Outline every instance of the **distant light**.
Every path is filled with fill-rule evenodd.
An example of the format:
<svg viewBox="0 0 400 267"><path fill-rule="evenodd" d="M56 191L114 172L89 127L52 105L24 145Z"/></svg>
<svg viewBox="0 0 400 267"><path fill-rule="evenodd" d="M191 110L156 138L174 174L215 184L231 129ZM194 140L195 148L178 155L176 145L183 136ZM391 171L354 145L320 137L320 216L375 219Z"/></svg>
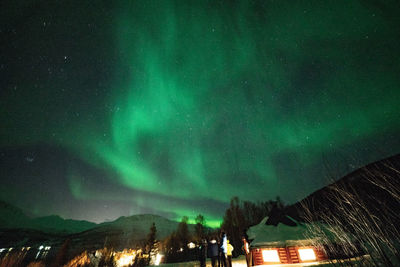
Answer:
<svg viewBox="0 0 400 267"><path fill-rule="evenodd" d="M42 250L44 247L42 244L39 248L39 250Z"/></svg>
<svg viewBox="0 0 400 267"><path fill-rule="evenodd" d="M50 250L51 248L51 246L47 246L46 245L45 250Z"/></svg>
<svg viewBox="0 0 400 267"><path fill-rule="evenodd" d="M9 251L9 252L13 250L13 247L10 247L8 251Z"/></svg>
<svg viewBox="0 0 400 267"><path fill-rule="evenodd" d="M280 259L278 253L279 252L275 249L271 249L267 250L262 250L263 261L265 262L274 263L280 263Z"/></svg>
<svg viewBox="0 0 400 267"><path fill-rule="evenodd" d="M100 250L96 250L95 257L98 258L102 256L102 252Z"/></svg>
<svg viewBox="0 0 400 267"><path fill-rule="evenodd" d="M188 248L191 249L195 248L197 246L192 242L191 242L187 244Z"/></svg>
<svg viewBox="0 0 400 267"><path fill-rule="evenodd" d="M133 264L133 259L134 261L135 255L133 254L127 254L120 256L120 257L116 262L116 266L128 266L132 264Z"/></svg>
<svg viewBox="0 0 400 267"><path fill-rule="evenodd" d="M314 250L312 248L308 248L306 249L298 249L298 251L301 261L314 261L316 260L316 256Z"/></svg>

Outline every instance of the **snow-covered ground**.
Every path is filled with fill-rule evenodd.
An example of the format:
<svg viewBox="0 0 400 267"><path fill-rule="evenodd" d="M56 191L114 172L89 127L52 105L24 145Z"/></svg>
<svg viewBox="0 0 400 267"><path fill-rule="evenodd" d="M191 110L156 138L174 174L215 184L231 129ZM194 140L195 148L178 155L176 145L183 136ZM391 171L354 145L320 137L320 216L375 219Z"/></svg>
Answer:
<svg viewBox="0 0 400 267"><path fill-rule="evenodd" d="M326 262L316 262L318 263L313 263L293 264L289 264L267 265L264 266L268 267L297 267L312 266L327 267L334 266L334 264ZM167 264L162 264L158 266L165 267L200 267L200 263L195 261L190 262L175 263ZM245 259L243 255L237 258L232 260L232 266L235 267L247 267ZM356 265L360 263L358 263L357 259L353 259L353 262L354 266L363 266L361 265ZM207 261L206 267L212 267L211 262L208 258Z"/></svg>
<svg viewBox="0 0 400 267"><path fill-rule="evenodd" d="M266 267L301 267L310 266L327 267L338 266L333 264L326 261L324 262L305 263L301 264L289 264L267 265L263 265ZM162 264L158 266L165 267L200 267L200 263L195 261L190 262L175 263L167 264ZM244 256L240 256L237 258L232 260L232 266L235 267L247 267L246 262ZM365 266L359 262L355 257L354 259L350 259L354 265L352 266ZM212 267L211 262L208 258L207 262L206 267ZM364 259L368 259L370 257L368 256L364 256Z"/></svg>
<svg viewBox="0 0 400 267"><path fill-rule="evenodd" d="M195 261L191 261L193 262L174 263L168 264L162 264L158 266L165 267L200 267L200 263ZM246 263L244 258L240 258L236 259L232 259L232 266L235 267L247 267ZM279 265L265 265L268 267L295 267L306 266L310 266L310 264L281 264ZM323 266L333 266L330 264L322 264L324 263L316 264L315 263L312 265ZM207 261L207 263L206 267L212 267L211 265L211 261Z"/></svg>
<svg viewBox="0 0 400 267"><path fill-rule="evenodd" d="M162 264L158 266L167 267L200 267L200 265L199 261L194 261L190 262L175 263L167 264ZM233 267L247 267L246 262L244 256L241 256L237 258L232 260L232 263ZM212 267L211 264L211 260L209 259L207 259L206 267Z"/></svg>
<svg viewBox="0 0 400 267"><path fill-rule="evenodd" d="M287 264L267 265L263 265L266 267L298 267L313 266L324 267L343 266L343 264L339 264L335 260L333 261L336 265L331 263L327 261L319 262L308 263L298 264ZM165 267L200 267L200 263L195 261L190 262L175 263L167 264L162 264L158 266ZM350 265L357 266L365 266L365 260L369 260L371 256L367 255L362 257L364 261L360 262L360 258L354 258L348 260L351 261L347 263ZM244 255L232 260L232 267L247 267ZM212 267L210 259L207 259L206 267ZM154 265L149 267L155 267Z"/></svg>
<svg viewBox="0 0 400 267"><path fill-rule="evenodd" d="M175 263L167 264L162 264L158 266L165 267L200 267L200 265L199 261L194 261L190 262ZM237 258L232 260L232 266L235 267L247 267L245 259L246 258L242 255ZM268 267L278 267L276 266L283 267L293 267L306 266L310 266L310 264L285 264L281 264L279 265L268 265ZM206 267L212 267L211 262L208 258L207 261ZM319 263L321 264L315 264L315 263L312 265L326 266L330 266L330 265Z"/></svg>

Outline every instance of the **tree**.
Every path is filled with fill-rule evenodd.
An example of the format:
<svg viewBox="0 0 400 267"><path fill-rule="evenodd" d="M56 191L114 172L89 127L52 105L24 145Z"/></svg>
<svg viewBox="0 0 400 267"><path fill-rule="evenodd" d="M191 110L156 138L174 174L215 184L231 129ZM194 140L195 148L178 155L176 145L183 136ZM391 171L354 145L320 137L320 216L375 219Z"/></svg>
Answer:
<svg viewBox="0 0 400 267"><path fill-rule="evenodd" d="M223 223L221 227L226 233L230 241L234 247L241 247L242 243L241 238L245 233L250 226L258 224L264 217L269 215L272 210L279 211L284 208L284 204L278 196L276 200L272 200L264 202L255 203L248 201L240 201L238 197L233 197L230 202L230 206L225 212ZM240 251L235 249L234 253L236 257Z"/></svg>
<svg viewBox="0 0 400 267"><path fill-rule="evenodd" d="M222 227L226 232L227 236L231 243L235 248L241 248L241 236L243 232L246 227L246 223L245 218L243 214L242 208L240 206L240 202L238 197L233 197L230 203L230 207L226 210ZM236 256L240 253L240 249L234 249L234 256Z"/></svg>
<svg viewBox="0 0 400 267"><path fill-rule="evenodd" d="M153 248L156 241L156 233L157 231L155 223L153 221L151 228L150 226L150 231L147 238L147 246L148 244L150 251Z"/></svg>
<svg viewBox="0 0 400 267"><path fill-rule="evenodd" d="M155 258L158 252L158 247L156 241L156 235L157 231L155 223L153 221L151 228L150 226L150 231L147 238L147 246L149 257L147 260L147 264L145 265L149 265L150 262L154 261Z"/></svg>
<svg viewBox="0 0 400 267"><path fill-rule="evenodd" d="M166 262L176 262L178 258L178 257L177 253L180 248L178 243L178 239L176 233L177 232L174 232L164 240L165 244Z"/></svg>
<svg viewBox="0 0 400 267"><path fill-rule="evenodd" d="M199 241L200 241L204 238L205 234L205 229L204 224L205 226L205 220L203 215L199 214L195 219L196 224L195 227L196 240Z"/></svg>
<svg viewBox="0 0 400 267"><path fill-rule="evenodd" d="M54 261L52 265L50 265L55 267L58 266L62 266L67 262L68 258L68 254L70 239L66 239L60 249L58 251Z"/></svg>
<svg viewBox="0 0 400 267"><path fill-rule="evenodd" d="M189 241L189 232L187 222L188 224L188 218L187 216L183 216L181 221L178 226L177 233L177 237L179 241L180 246L184 249L186 248Z"/></svg>
<svg viewBox="0 0 400 267"><path fill-rule="evenodd" d="M189 231L187 223L188 223L188 217L184 216L181 221L178 225L177 230L170 235L165 241L166 253L166 262L176 262L185 261L189 260L189 253L187 244L188 244L190 238Z"/></svg>

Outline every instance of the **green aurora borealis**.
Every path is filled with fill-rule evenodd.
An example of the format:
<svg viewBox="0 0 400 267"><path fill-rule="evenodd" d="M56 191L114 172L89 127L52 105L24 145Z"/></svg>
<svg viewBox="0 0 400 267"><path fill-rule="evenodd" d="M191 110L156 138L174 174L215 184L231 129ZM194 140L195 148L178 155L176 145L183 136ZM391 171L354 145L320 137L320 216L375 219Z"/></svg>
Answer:
<svg viewBox="0 0 400 267"><path fill-rule="evenodd" d="M3 16L1 49L1 76L6 77L1 83L1 122L0 145L4 148L43 144L61 147L102 175L103 188L94 192L85 182L88 178L77 168L68 168L66 177L71 199L79 200L82 206L91 201L119 201L118 207L109 212L100 208L92 215L77 214L65 204L49 209L43 204L37 204L38 213L59 211L63 216L99 221L123 215L151 212L178 219L185 214L192 218L199 213L203 213L210 225L217 225L232 196L254 201L265 201L279 196L288 202L296 201L327 184L329 175L337 178L359 166L399 152L400 144L398 137L400 126L399 105L400 92L399 5L394 1L272 1L119 1L115 4L95 2L53 4L37 1L35 6L7 2L9 13ZM23 190L17 189L7 194L8 199L23 206L29 201L20 195ZM334 166L335 172L329 173L326 164ZM110 192L108 182L116 186ZM8 190L3 182L1 192Z"/></svg>

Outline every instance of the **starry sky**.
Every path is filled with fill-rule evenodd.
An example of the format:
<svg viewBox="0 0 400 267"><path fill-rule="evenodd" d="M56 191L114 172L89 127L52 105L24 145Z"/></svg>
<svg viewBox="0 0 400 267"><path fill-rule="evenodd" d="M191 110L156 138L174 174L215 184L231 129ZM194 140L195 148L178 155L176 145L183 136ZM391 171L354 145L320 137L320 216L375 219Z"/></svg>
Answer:
<svg viewBox="0 0 400 267"><path fill-rule="evenodd" d="M178 220L185 214L192 219L201 212L210 226L218 225L232 196L253 201L266 201L280 196L286 203L293 203L354 169L373 161L399 153L400 149L400 33L400 8L397 1L364 0L223 1L24 1L5 0L0 3L0 199L7 201L34 215L58 214L66 218L82 219L99 222L133 214L152 213Z"/></svg>

